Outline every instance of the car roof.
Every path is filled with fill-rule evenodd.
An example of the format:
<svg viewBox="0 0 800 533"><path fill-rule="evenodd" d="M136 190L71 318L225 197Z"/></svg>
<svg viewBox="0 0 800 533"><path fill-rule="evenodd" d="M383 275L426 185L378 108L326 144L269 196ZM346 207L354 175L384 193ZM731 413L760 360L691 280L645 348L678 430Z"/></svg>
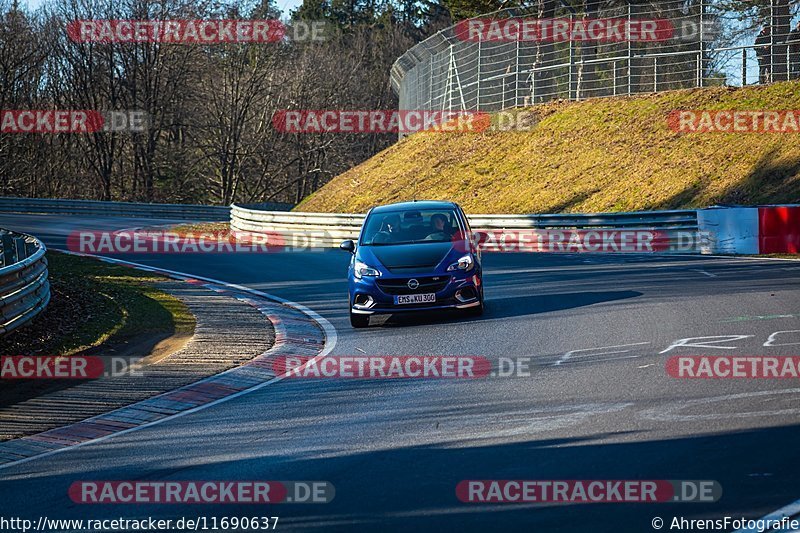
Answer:
<svg viewBox="0 0 800 533"><path fill-rule="evenodd" d="M376 213L398 211L413 209L425 210L434 209L451 209L456 207L455 202L441 201L433 201L427 200L425 201L405 202L383 205L373 208L372 213Z"/></svg>

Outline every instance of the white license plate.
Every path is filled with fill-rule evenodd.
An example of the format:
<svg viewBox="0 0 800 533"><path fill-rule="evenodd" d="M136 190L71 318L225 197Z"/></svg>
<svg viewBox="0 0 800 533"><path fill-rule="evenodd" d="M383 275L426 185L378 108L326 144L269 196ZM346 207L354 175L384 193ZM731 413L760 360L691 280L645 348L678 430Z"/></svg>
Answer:
<svg viewBox="0 0 800 533"><path fill-rule="evenodd" d="M395 296L395 303L399 305L406 304L432 303L436 301L435 293L431 293L427 294L401 295Z"/></svg>

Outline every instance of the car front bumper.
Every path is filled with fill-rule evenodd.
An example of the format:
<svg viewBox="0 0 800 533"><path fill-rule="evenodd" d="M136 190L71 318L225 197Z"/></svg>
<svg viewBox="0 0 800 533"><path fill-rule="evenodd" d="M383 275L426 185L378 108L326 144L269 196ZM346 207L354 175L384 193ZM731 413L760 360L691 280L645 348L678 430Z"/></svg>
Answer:
<svg viewBox="0 0 800 533"><path fill-rule="evenodd" d="M376 314L388 314L456 309L466 309L480 306L480 294L482 281L480 272L472 272L466 273L458 273L451 275L451 279L443 289L434 293L437 297L435 302L423 304L396 304L395 295L387 293L379 287L374 277L365 277L361 279L353 279L351 284L350 299L351 312L355 314L369 315ZM404 274L404 276L382 276L381 279L395 280L415 277ZM356 301L362 302L366 296L371 300L365 305L358 305ZM462 294L468 293L470 288L474 296L466 298ZM418 275L420 277L431 276L431 273Z"/></svg>

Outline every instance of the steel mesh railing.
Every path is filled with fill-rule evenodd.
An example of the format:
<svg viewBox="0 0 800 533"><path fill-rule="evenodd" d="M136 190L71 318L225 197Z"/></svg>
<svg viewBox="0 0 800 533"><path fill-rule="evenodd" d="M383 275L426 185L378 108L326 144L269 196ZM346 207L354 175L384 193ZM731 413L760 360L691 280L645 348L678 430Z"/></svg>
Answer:
<svg viewBox="0 0 800 533"><path fill-rule="evenodd" d="M793 22L798 6L796 1L772 0L768 6L756 5L746 12L734 11L725 3L712 0L668 0L660 2L606 2L604 7L593 13L575 13L562 6L550 12L534 9L506 9L474 19L487 23L494 20L501 28L508 27L509 21L562 19L572 24L600 19L623 19L629 22L654 21L671 26L669 37L659 33L659 40L621 41L496 39L497 34L482 34L471 40L464 36L468 21L449 27L415 46L395 61L391 73L391 80L402 110L498 111L509 108L527 106L560 98L573 100L719 85L737 86L795 79L800 77L800 25Z"/></svg>

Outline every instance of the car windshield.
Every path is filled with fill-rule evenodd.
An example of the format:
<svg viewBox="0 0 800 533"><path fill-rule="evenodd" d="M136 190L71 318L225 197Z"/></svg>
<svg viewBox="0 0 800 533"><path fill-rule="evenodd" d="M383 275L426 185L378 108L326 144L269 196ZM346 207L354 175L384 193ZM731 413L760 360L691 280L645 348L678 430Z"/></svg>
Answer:
<svg viewBox="0 0 800 533"><path fill-rule="evenodd" d="M451 242L456 235L462 234L457 215L455 210L451 208L442 209L412 209L392 211L383 211L371 214L365 223L365 227L362 234L361 245L371 246L422 243Z"/></svg>

